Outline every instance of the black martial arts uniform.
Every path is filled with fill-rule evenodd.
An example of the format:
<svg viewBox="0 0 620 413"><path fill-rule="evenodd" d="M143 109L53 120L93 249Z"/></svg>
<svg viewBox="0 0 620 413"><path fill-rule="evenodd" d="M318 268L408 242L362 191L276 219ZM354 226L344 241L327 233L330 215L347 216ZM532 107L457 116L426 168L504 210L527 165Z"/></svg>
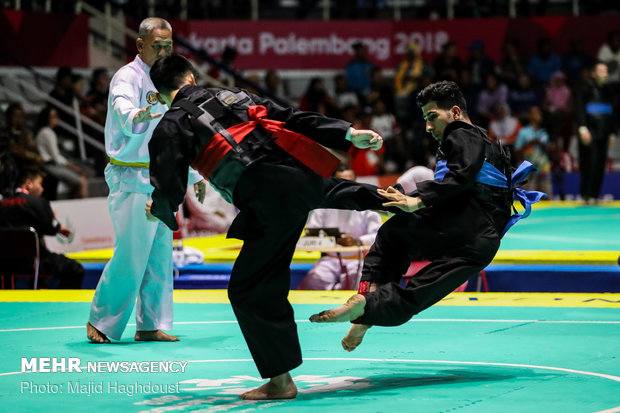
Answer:
<svg viewBox="0 0 620 413"><path fill-rule="evenodd" d="M617 97L611 84L598 85L594 81L581 86L576 97L576 107L577 127L586 126L590 132L592 140L588 145L584 145L580 138L579 143L579 165L581 178L580 187L580 194L584 200L599 198L604 179L610 135L618 131Z"/></svg>
<svg viewBox="0 0 620 413"><path fill-rule="evenodd" d="M509 219L512 196L510 189L490 186L476 181L485 161L509 177L511 172L509 159L503 148L489 139L483 129L463 121L455 121L447 126L437 154L438 165L443 163L447 170L442 180L437 179L418 183L416 191L410 196L419 196L426 207L416 212L394 216L382 226L365 260L360 286L360 293L365 294L366 302L364 315L355 322L370 325L395 326L406 322L414 315L434 304L487 266L496 254L504 228ZM430 264L422 269L411 279L406 287L400 287L399 281L413 259L430 260ZM373 292L367 293L370 282L385 284Z"/></svg>
<svg viewBox="0 0 620 413"><path fill-rule="evenodd" d="M337 166L317 143L338 150L347 151L352 144L345 138L351 124L345 121L327 118L319 114L284 108L270 101L237 89L232 90L186 86L179 91L170 108L157 127L149 144L151 181L154 187L152 213L173 229L177 228L174 212L183 200L187 183L187 169L190 165L208 179L209 183L240 210L227 235L245 241L233 268L228 288L229 299L261 376L269 378L285 373L301 364L301 353L292 308L287 299L290 283L290 262L309 211L316 208L381 209L385 200L376 193L376 187L334 178L326 178ZM294 147L297 141L303 146L301 152ZM290 137L288 131L303 135Z"/></svg>
<svg viewBox="0 0 620 413"><path fill-rule="evenodd" d="M39 273L48 274L59 281L58 288L81 289L84 275L84 267L76 261L48 250L45 244L43 235L54 235L59 232L61 225L55 218L49 202L41 196L36 196L23 192L17 192L14 196L3 198L0 202L0 228L14 228L33 227L37 232L40 238L39 246L40 250L40 260ZM33 268L33 262L21 262L9 267L5 268L8 272L31 273Z"/></svg>

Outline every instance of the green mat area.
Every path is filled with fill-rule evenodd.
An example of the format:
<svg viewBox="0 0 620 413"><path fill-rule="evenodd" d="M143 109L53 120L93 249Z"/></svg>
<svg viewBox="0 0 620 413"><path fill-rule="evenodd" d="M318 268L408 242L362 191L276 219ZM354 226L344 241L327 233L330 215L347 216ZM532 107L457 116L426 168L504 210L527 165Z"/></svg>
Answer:
<svg viewBox="0 0 620 413"><path fill-rule="evenodd" d="M0 378L0 410L10 412L117 412L160 412L169 411L242 412L266 411L285 412L564 412L595 412L620 410L620 312L615 308L483 307L434 306L402 326L389 328L373 327L360 347L350 354L342 350L339 341L348 328L346 324L316 325L305 321L312 313L325 309L326 305L294 304L305 362L293 371L300 393L296 401L251 402L238 400L236 395L261 383L229 304L175 304L175 332L183 341L175 343L133 343L134 326L128 326L122 341L111 345L94 345L86 342L84 324L90 303L19 303L1 302L0 307L0 336L2 343ZM129 362L175 361L186 363L182 372L138 372L96 373L86 371L88 362ZM78 358L83 372L21 373L21 357Z"/></svg>
<svg viewBox="0 0 620 413"><path fill-rule="evenodd" d="M573 207L557 207L535 208L529 217L520 221L509 230L502 241L501 250L551 250L555 251L572 250L597 251L620 251L620 208L611 206L607 207L602 206L596 207L577 206Z"/></svg>

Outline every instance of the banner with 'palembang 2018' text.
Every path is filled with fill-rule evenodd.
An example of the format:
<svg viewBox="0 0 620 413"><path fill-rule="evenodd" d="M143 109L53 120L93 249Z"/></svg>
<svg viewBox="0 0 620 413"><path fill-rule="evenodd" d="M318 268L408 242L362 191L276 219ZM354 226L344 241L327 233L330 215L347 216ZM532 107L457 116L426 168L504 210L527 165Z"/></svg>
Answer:
<svg viewBox="0 0 620 413"><path fill-rule="evenodd" d="M409 43L416 42L427 62L432 62L446 42L453 41L461 58L467 58L469 45L478 40L483 42L487 54L497 62L501 59L502 46L508 39L517 41L522 54L526 57L535 53L538 39L544 37L550 38L555 52L561 54L568 51L571 39L576 36L581 36L586 51L595 56L604 42L609 31L620 27L620 16L589 16L580 17L558 16L552 17L464 19L446 20L358 21L172 21L174 33L196 48L218 57L226 46L234 47L239 53L234 65L240 69L342 69L352 57L352 45L359 40L367 45L370 59L380 67L391 68L396 66L404 54Z"/></svg>

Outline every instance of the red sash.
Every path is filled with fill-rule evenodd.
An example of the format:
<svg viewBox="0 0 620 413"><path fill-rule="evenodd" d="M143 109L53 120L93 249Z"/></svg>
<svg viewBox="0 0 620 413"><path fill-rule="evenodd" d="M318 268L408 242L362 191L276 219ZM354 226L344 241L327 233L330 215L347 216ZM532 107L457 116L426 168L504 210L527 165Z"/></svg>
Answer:
<svg viewBox="0 0 620 413"><path fill-rule="evenodd" d="M235 125L227 129L238 144L259 125L271 134L276 144L292 156L317 173L326 178L332 175L339 165L341 161L329 151L319 144L303 135L284 128L284 122L275 120L267 119L267 109L261 105L248 106L248 115L252 120ZM210 175L221 160L232 148L220 133L211 138L201 150L192 166L200 172L206 178Z"/></svg>

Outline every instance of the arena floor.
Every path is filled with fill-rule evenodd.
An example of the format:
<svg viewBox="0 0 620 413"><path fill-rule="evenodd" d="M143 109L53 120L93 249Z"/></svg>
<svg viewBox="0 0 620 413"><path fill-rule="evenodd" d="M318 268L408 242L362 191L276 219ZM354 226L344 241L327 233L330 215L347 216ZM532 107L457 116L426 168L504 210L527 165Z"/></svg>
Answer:
<svg viewBox="0 0 620 413"><path fill-rule="evenodd" d="M281 412L546 412L620 412L620 294L542 294L454 293L404 325L390 328L373 327L359 348L350 354L340 348L340 339L349 327L345 324L318 325L307 322L309 315L344 302L351 292L291 292L305 362L292 372L301 393L295 401L254 402L238 400L237 394L262 384L223 291L175 291L175 333L182 339L175 343L137 343L133 341L134 325L129 325L121 341L110 345L97 345L86 342L85 323L93 290L61 291L34 291L0 291L0 338L3 345L0 357L0 410L9 412L74 412L85 411L160 412L169 411L240 412L268 411ZM22 372L22 358L36 358L77 358L83 372ZM187 362L182 372L133 372L140 362L169 361ZM87 372L88 362L124 362L130 372Z"/></svg>

